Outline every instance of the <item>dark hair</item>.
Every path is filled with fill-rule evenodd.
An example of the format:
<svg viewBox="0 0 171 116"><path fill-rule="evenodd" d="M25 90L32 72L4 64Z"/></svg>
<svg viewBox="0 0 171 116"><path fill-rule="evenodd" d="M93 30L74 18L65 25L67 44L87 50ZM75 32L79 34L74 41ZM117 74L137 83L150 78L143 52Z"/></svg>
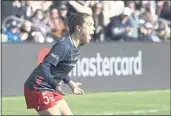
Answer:
<svg viewBox="0 0 171 116"><path fill-rule="evenodd" d="M89 14L85 13L81 13L75 12L77 13L72 13L69 17L68 21L68 25L70 32L70 34L73 34L75 31L77 25L82 25L84 23L84 19L87 17L92 16Z"/></svg>
<svg viewBox="0 0 171 116"><path fill-rule="evenodd" d="M53 9L57 9L58 11L58 8L54 5L51 5L49 8L50 13Z"/></svg>

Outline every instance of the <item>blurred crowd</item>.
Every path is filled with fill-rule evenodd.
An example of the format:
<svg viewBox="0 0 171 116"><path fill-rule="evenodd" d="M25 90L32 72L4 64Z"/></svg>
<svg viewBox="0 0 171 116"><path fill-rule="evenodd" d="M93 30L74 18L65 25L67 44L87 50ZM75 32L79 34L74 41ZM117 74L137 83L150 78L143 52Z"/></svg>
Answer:
<svg viewBox="0 0 171 116"><path fill-rule="evenodd" d="M164 0L155 0L153 1L149 0L143 1L139 0L133 1L124 1L120 0L114 1L104 1L100 0L92 1L85 0L65 1L47 0L41 1L19 0L15 0L13 1L2 1L2 16L1 39L2 42L26 42L49 43L53 43L57 39L61 39L62 36L69 36L69 31L67 21L71 13L76 12L85 12L90 14L93 16L95 23L95 32L92 38L91 42L117 41L140 41L163 42L168 42L171 38L170 33L171 25L170 21L171 17L171 2Z"/></svg>

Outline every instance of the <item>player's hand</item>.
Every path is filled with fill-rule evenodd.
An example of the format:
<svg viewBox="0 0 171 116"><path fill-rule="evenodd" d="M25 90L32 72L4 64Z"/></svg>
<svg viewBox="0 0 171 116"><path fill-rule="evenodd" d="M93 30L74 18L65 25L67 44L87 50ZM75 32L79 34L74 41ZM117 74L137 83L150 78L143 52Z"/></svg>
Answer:
<svg viewBox="0 0 171 116"><path fill-rule="evenodd" d="M84 94L84 92L81 88L77 87L83 84L78 82L73 82L72 79L68 84L74 94L79 95Z"/></svg>
<svg viewBox="0 0 171 116"><path fill-rule="evenodd" d="M78 95L82 94L83 96L84 92L81 88L77 87L74 88L72 88L72 92L77 95Z"/></svg>
<svg viewBox="0 0 171 116"><path fill-rule="evenodd" d="M64 95L62 96L68 95L68 94L64 92L61 88L62 86L62 82L60 83L58 83L56 89L56 90L59 94Z"/></svg>

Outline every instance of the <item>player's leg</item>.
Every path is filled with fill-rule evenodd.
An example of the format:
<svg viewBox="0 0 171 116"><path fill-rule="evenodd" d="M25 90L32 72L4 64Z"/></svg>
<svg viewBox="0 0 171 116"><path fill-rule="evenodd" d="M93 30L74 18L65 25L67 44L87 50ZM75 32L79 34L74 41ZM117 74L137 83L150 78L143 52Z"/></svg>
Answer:
<svg viewBox="0 0 171 116"><path fill-rule="evenodd" d="M57 106L58 107L61 114L62 115L73 115L68 105L64 99L62 99L56 102Z"/></svg>
<svg viewBox="0 0 171 116"><path fill-rule="evenodd" d="M72 113L68 105L64 99L63 100L63 96L56 92L48 92L48 91L40 93L33 92L25 88L24 92L26 103L28 109L33 108L37 110L35 111L37 111L39 115L72 115Z"/></svg>
<svg viewBox="0 0 171 116"><path fill-rule="evenodd" d="M72 113L68 105L65 100L64 100L62 95L61 95L57 92L44 92L43 94L42 92L42 97L38 97L41 99L39 99L41 103L42 104L40 108L37 109L37 110L40 116L41 115L72 115Z"/></svg>
<svg viewBox="0 0 171 116"><path fill-rule="evenodd" d="M55 106L52 107L45 110L41 111L38 112L39 115L73 115L68 105L64 99L60 99L62 100L57 101Z"/></svg>
<svg viewBox="0 0 171 116"><path fill-rule="evenodd" d="M26 104L28 109L32 109L33 108L37 111L39 115L61 115L61 114L57 105L56 106L56 102L60 100L60 99L64 99L62 98L64 97L59 94L52 92L48 91L42 92L35 92L31 91L26 88L24 89L24 93Z"/></svg>
<svg viewBox="0 0 171 116"><path fill-rule="evenodd" d="M59 107L56 103L56 102L61 100L62 98L63 100L63 96L56 92L44 91L46 92L39 93L38 97L39 103L38 101L38 105L36 109L39 115L61 115Z"/></svg>
<svg viewBox="0 0 171 116"><path fill-rule="evenodd" d="M38 111L38 113L40 116L43 115L53 116L56 115L61 115L61 114L57 105L56 105L52 107L42 111Z"/></svg>

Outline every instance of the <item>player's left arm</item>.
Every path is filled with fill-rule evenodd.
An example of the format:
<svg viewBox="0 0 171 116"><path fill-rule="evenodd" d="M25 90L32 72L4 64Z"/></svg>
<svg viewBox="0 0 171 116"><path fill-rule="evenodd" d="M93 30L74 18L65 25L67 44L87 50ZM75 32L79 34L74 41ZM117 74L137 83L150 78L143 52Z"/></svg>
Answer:
<svg viewBox="0 0 171 116"><path fill-rule="evenodd" d="M77 95L80 94L84 94L84 91L78 87L83 84L81 83L72 81L70 77L69 76L68 74L64 79L63 78L64 83L68 84L68 85L71 89L73 93Z"/></svg>
<svg viewBox="0 0 171 116"><path fill-rule="evenodd" d="M63 78L63 82L66 84L68 84L68 83L71 79L69 75L67 75L67 76Z"/></svg>
<svg viewBox="0 0 171 116"><path fill-rule="evenodd" d="M51 67L56 67L60 61L61 61L66 57L68 52L68 48L63 44L57 44L53 46L52 47L49 53L47 54L49 55L46 55L41 65L43 71L46 79L48 80L46 81L50 84L49 85L53 86L51 87L56 90L56 88L58 85L59 83L59 87L61 83L63 79L63 78L56 77L53 75L52 75L51 71Z"/></svg>
<svg viewBox="0 0 171 116"><path fill-rule="evenodd" d="M77 87L83 84L81 83L72 81L70 77L69 76L68 74L63 80L63 82L69 86L73 93L77 95L84 94L84 92L81 88ZM62 95L67 95L67 93L66 93L61 89L62 85L63 84L59 85L56 89L56 91L57 91Z"/></svg>

